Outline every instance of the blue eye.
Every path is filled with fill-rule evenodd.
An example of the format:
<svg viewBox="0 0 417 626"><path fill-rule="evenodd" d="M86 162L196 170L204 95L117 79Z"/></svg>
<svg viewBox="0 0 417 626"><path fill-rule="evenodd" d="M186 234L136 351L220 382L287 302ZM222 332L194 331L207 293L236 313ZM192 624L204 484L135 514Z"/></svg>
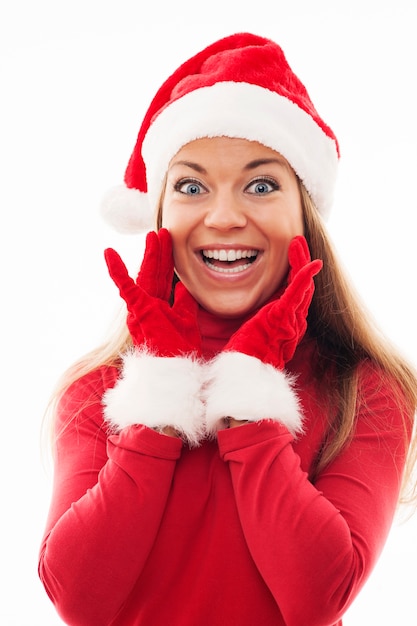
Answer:
<svg viewBox="0 0 417 626"><path fill-rule="evenodd" d="M279 189L279 185L275 180L271 179L259 179L252 182L247 186L246 191L249 193L257 195L266 195L270 193Z"/></svg>
<svg viewBox="0 0 417 626"><path fill-rule="evenodd" d="M195 180L186 179L188 180L182 179L176 183L174 187L176 191L186 195L198 195L206 191L202 184Z"/></svg>

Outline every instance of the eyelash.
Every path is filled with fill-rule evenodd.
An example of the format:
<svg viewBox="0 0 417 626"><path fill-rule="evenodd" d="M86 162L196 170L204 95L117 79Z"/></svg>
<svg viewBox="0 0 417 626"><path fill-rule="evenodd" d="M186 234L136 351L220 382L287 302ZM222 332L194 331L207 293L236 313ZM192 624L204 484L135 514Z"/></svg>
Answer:
<svg viewBox="0 0 417 626"><path fill-rule="evenodd" d="M267 176L262 176L264 177L257 178L253 180L249 183L245 189L246 190L252 186L260 183L264 183L269 185L272 187L272 191L275 191L279 190L280 186L278 182L273 178L271 178ZM270 191L264 194L258 194L260 195L266 195L272 192ZM250 192L248 193L252 193L254 192Z"/></svg>
<svg viewBox="0 0 417 626"><path fill-rule="evenodd" d="M207 191L206 187L197 179L191 178L185 178L178 180L174 185L174 190L185 195L200 195L198 194L187 194L186 192L182 191L182 187L185 185L195 185L202 189L203 191Z"/></svg>

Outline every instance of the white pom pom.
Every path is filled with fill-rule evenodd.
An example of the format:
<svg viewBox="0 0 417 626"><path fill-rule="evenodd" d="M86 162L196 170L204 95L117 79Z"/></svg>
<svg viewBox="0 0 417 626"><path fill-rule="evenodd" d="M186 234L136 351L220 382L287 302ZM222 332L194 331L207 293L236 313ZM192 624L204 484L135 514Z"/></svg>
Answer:
<svg viewBox="0 0 417 626"><path fill-rule="evenodd" d="M100 213L104 220L117 231L124 234L134 234L148 231L154 228L155 215L150 206L147 194L134 189L130 189L124 185L119 185L109 190L104 196L100 204Z"/></svg>

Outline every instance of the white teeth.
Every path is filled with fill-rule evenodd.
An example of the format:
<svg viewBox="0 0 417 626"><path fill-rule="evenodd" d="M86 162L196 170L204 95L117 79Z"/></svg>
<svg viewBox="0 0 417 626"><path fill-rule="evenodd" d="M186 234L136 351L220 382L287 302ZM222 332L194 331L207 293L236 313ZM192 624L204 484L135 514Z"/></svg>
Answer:
<svg viewBox="0 0 417 626"><path fill-rule="evenodd" d="M251 266L251 263L248 263L230 268L226 267L222 267L216 266L208 261L206 261L206 265L211 269L217 272L222 273L236 273L241 272L245 270Z"/></svg>
<svg viewBox="0 0 417 626"><path fill-rule="evenodd" d="M257 251L249 249L229 250L222 249L218 250L211 250L207 249L203 251L204 257L213 259L221 261L234 261L238 260L242 258L251 258L257 255Z"/></svg>
<svg viewBox="0 0 417 626"><path fill-rule="evenodd" d="M202 250L202 252L206 265L213 270L220 273L235 273L242 272L251 266L251 262L242 264L242 265L231 267L214 265L213 263L210 263L208 259L211 259L223 262L231 262L242 259L253 259L258 255L258 251L253 249L239 249L235 250L215 249L214 250L208 249Z"/></svg>

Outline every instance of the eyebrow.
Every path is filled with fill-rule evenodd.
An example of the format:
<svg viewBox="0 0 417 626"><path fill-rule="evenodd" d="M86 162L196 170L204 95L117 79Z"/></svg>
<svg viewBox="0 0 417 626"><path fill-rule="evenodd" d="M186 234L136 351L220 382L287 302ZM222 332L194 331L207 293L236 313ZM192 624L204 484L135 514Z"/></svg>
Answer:
<svg viewBox="0 0 417 626"><path fill-rule="evenodd" d="M256 168L260 166L271 164L278 164L281 166L287 166L287 162L285 159L276 157L277 158L269 158L257 159L250 162L244 167L244 170L251 170Z"/></svg>
<svg viewBox="0 0 417 626"><path fill-rule="evenodd" d="M261 159L256 159L246 164L242 169L246 171L252 170L264 165L272 164L276 164L287 167L287 161L282 158L265 158ZM181 160L182 161L177 161L172 164L174 166L178 165L182 165L190 168L196 171L201 174L207 174L207 170L199 164L191 161Z"/></svg>
<svg viewBox="0 0 417 626"><path fill-rule="evenodd" d="M181 165L186 166L202 174L207 174L207 170L203 167L197 163L188 161L177 161L172 164L172 166Z"/></svg>

